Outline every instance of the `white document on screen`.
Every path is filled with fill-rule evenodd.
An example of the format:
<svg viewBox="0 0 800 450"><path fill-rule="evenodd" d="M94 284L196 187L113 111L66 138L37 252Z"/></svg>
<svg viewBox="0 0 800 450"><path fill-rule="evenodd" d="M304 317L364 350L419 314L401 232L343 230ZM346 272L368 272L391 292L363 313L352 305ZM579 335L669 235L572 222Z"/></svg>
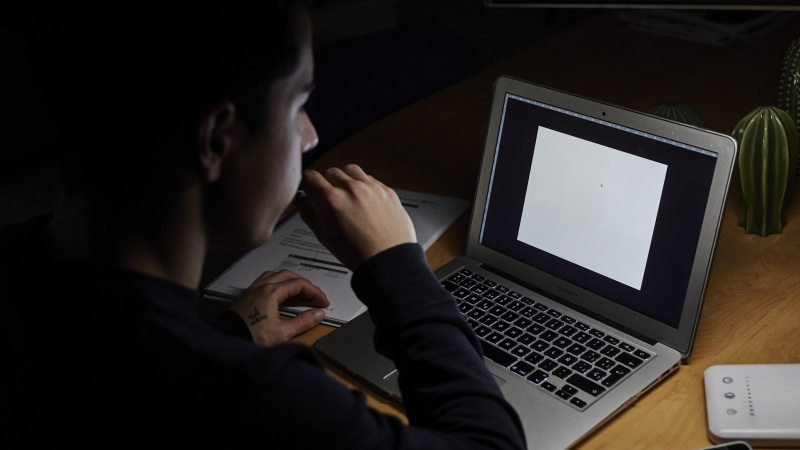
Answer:
<svg viewBox="0 0 800 450"><path fill-rule="evenodd" d="M332 304L326 309L326 323L338 326L366 311L366 306L358 300L350 286L352 272L339 262L318 240L298 214L294 214L281 224L267 243L249 252L204 289L207 297L231 300L237 299L257 277L266 271L290 270L308 279L325 293ZM470 205L470 201L407 191L396 190L415 227L418 242L427 250ZM290 299L282 305L281 312L290 315L297 314L310 308L301 299Z"/></svg>
<svg viewBox="0 0 800 450"><path fill-rule="evenodd" d="M641 288L667 169L666 165L539 126L517 240L638 290Z"/></svg>

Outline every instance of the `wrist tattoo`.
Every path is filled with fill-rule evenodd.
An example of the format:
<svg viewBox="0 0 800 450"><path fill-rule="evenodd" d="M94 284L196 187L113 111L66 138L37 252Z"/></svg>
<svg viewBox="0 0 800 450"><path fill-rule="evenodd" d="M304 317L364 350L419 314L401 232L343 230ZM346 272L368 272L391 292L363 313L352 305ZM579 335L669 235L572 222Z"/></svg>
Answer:
<svg viewBox="0 0 800 450"><path fill-rule="evenodd" d="M253 314L249 314L248 317L251 320L250 325L254 325L263 320L267 320L267 315L265 314L262 315L257 308L258 307L254 307L254 310Z"/></svg>

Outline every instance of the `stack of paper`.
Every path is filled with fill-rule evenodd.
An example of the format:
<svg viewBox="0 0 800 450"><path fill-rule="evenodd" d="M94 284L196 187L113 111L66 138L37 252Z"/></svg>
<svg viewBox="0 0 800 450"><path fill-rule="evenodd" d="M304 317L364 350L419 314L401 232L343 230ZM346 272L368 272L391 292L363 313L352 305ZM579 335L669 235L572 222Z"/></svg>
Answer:
<svg viewBox="0 0 800 450"><path fill-rule="evenodd" d="M352 273L333 256L316 238L314 234L298 214L294 214L279 227L267 243L249 252L204 289L206 297L230 300L237 300L256 278L266 271L290 270L308 279L325 293L332 304L326 309L326 323L337 326L347 322L365 311L367 307L357 299L350 286ZM414 225L418 241L425 249L429 248L470 205L469 201L426 194L396 190ZM281 313L295 315L310 308L303 301L291 299L282 305Z"/></svg>

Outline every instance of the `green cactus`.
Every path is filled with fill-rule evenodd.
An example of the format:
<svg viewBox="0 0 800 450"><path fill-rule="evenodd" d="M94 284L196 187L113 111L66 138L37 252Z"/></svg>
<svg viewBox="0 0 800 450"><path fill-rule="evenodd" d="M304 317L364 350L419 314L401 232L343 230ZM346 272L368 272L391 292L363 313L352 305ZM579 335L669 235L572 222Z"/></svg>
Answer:
<svg viewBox="0 0 800 450"><path fill-rule="evenodd" d="M732 134L739 144L738 165L738 183L743 195L743 203L738 224L749 234L758 234L763 237L770 234L781 233L786 223L785 212L795 179L795 168L797 164L800 144L796 127L792 119L785 111L772 107L760 107L752 111L737 124Z"/></svg>
<svg viewBox="0 0 800 450"><path fill-rule="evenodd" d="M667 102L653 107L647 112L650 114L702 128L706 127L705 123L700 114L696 109L688 105L674 102Z"/></svg>
<svg viewBox="0 0 800 450"><path fill-rule="evenodd" d="M796 127L800 129L800 97L800 39L796 39L790 46L785 57L783 65L780 83L778 107L788 113L795 122ZM797 175L800 175L800 161L796 170Z"/></svg>

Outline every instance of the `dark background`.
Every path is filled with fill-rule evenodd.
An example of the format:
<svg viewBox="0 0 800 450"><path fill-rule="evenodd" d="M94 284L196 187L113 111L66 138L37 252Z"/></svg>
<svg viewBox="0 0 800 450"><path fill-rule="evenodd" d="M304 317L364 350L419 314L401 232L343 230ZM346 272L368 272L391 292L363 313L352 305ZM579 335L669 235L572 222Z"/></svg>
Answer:
<svg viewBox="0 0 800 450"><path fill-rule="evenodd" d="M484 225L482 244L522 262L544 271L673 327L678 327L715 165L716 158L517 100L508 99L488 210ZM664 164L668 167L641 290L635 289L531 246L517 240L529 175L539 126L554 130Z"/></svg>

